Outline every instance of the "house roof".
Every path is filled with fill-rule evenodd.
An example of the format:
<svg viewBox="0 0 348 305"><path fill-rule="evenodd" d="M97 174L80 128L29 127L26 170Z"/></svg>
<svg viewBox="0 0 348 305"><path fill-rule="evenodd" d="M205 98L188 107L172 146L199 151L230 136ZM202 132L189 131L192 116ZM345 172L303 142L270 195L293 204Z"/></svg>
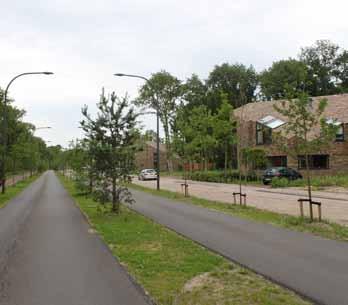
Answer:
<svg viewBox="0 0 348 305"><path fill-rule="evenodd" d="M281 120L285 122L288 120L276 111L273 106L276 104L280 104L282 102L279 100L277 101L267 101L250 103L236 109L235 109L234 113L238 120L242 115L243 121L258 121L268 116L272 116L277 119ZM328 118L336 119L338 121L344 123L348 123L348 94L342 94L338 95L335 95L316 97L313 98L313 109L317 109L318 104L320 100L324 98L327 99L328 103L323 115Z"/></svg>

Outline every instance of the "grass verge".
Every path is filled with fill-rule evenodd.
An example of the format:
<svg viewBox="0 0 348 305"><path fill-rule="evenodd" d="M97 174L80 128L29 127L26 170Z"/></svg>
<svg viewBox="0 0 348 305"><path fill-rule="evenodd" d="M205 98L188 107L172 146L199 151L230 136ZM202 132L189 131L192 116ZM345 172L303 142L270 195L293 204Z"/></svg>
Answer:
<svg viewBox="0 0 348 305"><path fill-rule="evenodd" d="M62 183L81 209L87 216L92 225L109 246L113 253L150 295L158 305L205 305L218 304L225 305L229 304L250 305L274 305L279 304L295 305L310 304L292 292L277 285L250 271L230 262L188 239L184 238L172 231L122 206L122 211L120 215L116 215L103 208L90 198L78 193L72 181L60 176Z"/></svg>
<svg viewBox="0 0 348 305"><path fill-rule="evenodd" d="M10 186L6 187L6 191L5 194L0 194L0 208L4 207L9 201L10 200L20 193L23 190L30 184L35 180L38 178L39 174L37 174L30 177L28 178L16 183L15 185Z"/></svg>
<svg viewBox="0 0 348 305"><path fill-rule="evenodd" d="M321 222L311 222L308 218L304 218L283 214L279 214L274 212L258 209L254 207L231 204L194 197L185 197L180 193L164 190L159 191L138 185L132 183L131 187L135 189L159 196L175 200L219 211L239 217L250 220L269 224L293 230L311 233L323 237L337 240L348 241L348 227L324 220Z"/></svg>

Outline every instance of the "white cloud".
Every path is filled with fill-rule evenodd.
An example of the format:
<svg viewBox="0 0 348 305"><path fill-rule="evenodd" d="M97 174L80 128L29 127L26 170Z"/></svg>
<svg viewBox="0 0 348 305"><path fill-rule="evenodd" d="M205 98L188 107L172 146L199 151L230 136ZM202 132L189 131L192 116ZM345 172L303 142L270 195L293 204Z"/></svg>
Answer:
<svg viewBox="0 0 348 305"><path fill-rule="evenodd" d="M258 71L268 66L275 60L297 55L301 46L311 45L316 39L329 39L348 49L346 14L348 3L340 0L325 1L321 0L287 0L283 1L269 0L262 1L252 0L193 0L189 1L177 0L100 0L96 1L78 0L36 0L30 1L14 0L2 4L2 18L0 22L1 55L0 60L0 86L4 87L11 77L23 71L51 70L55 72L54 76L30 76L17 81L11 89L11 94L16 100L16 104L26 108L29 119L38 125L43 123L58 126L42 135L57 143L66 144L71 138L79 135L78 122L81 118L80 109L83 104L93 105L97 101L102 85L108 91L115 90L122 94L127 91L134 96L142 81L133 79L118 79L111 75L116 72L138 73L147 76L161 69L165 69L183 79L195 72L205 78L215 65L224 62L241 62L247 65L253 64ZM151 117L145 119L147 126L155 127Z"/></svg>

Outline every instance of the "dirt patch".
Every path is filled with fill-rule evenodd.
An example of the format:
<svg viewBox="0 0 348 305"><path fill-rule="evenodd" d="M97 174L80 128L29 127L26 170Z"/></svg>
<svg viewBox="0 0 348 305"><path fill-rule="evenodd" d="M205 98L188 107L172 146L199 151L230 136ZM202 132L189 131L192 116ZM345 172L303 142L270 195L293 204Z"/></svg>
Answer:
<svg viewBox="0 0 348 305"><path fill-rule="evenodd" d="M193 278L186 283L183 288L183 293L190 292L192 292L195 288L199 288L208 284L213 280L210 277L210 273L203 273Z"/></svg>
<svg viewBox="0 0 348 305"><path fill-rule="evenodd" d="M136 247L137 250L142 250L152 252L156 252L162 250L162 244L159 242L146 242L141 244Z"/></svg>

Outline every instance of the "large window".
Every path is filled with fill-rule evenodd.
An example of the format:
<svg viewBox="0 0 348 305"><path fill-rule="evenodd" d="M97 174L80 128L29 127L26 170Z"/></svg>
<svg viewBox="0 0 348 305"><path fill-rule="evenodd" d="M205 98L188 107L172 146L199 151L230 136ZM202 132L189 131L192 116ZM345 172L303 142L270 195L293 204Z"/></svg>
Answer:
<svg viewBox="0 0 348 305"><path fill-rule="evenodd" d="M256 123L256 143L257 145L270 144L272 143L272 129L262 124L258 123Z"/></svg>
<svg viewBox="0 0 348 305"><path fill-rule="evenodd" d="M287 167L287 156L271 156L267 157L269 163L271 167Z"/></svg>
<svg viewBox="0 0 348 305"><path fill-rule="evenodd" d="M342 124L338 126L338 129L336 135L336 142L343 142L344 140L344 125Z"/></svg>
<svg viewBox="0 0 348 305"><path fill-rule="evenodd" d="M309 168L312 169L329 169L329 155L309 155ZM298 168L301 169L306 169L306 160L305 156L298 156Z"/></svg>

